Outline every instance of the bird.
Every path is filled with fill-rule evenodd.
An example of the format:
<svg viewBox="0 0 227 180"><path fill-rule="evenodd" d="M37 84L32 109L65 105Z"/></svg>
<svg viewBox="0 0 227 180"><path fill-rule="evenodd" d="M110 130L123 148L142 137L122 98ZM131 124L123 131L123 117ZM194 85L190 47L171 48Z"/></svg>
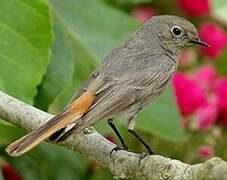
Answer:
<svg viewBox="0 0 227 180"><path fill-rule="evenodd" d="M134 129L136 119L136 115L140 112L166 89L174 73L177 69L179 65L179 56L182 50L189 45L194 44L207 47L210 46L199 38L197 30L194 25L184 18L172 15L161 15L155 16L140 26L138 30L128 37L126 41L121 43L107 56L104 59L100 66L92 72L86 81L82 85L65 109L35 130L22 137L11 144L6 148L6 152L10 155L15 157L24 154L48 138L57 142L63 141L68 138L71 134L78 133L102 119L106 120L116 134L120 141L122 146L116 146L111 152L116 151L120 149L127 150L128 147L119 132L114 122L116 116L126 120L128 124L128 132L132 134L146 149L148 154L154 154L154 151Z"/></svg>

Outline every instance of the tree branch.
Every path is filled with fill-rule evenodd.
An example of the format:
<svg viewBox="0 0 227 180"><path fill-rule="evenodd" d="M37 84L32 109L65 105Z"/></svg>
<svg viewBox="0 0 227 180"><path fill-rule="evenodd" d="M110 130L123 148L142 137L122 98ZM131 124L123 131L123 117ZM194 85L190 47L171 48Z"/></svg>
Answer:
<svg viewBox="0 0 227 180"><path fill-rule="evenodd" d="M168 158L157 155L148 156L139 163L139 154L123 151L118 151L113 153L112 157L110 157L110 151L116 146L107 140L99 134L92 127L87 129L82 133L69 137L66 141L60 144L61 145L66 147L75 151L79 151L90 159L94 160L104 167L107 167L113 174L116 178L123 179L135 179L144 180L148 179L157 180L212 180L224 180L227 176L227 162L226 162L219 158L213 158L201 164L190 165L177 160L173 160ZM16 99L0 91L0 118L29 130L35 129L52 117L53 115L47 113L35 108Z"/></svg>

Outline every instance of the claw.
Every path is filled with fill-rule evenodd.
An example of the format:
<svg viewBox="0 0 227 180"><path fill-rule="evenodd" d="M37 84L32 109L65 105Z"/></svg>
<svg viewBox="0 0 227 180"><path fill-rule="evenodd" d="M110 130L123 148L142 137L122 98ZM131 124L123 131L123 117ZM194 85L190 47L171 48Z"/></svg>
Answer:
<svg viewBox="0 0 227 180"><path fill-rule="evenodd" d="M139 166L141 164L141 160L142 160L146 157L152 155L154 155L155 154L153 150L150 149L148 152L145 152L140 155L139 160Z"/></svg>
<svg viewBox="0 0 227 180"><path fill-rule="evenodd" d="M156 154L154 153L156 152L152 149L150 147L147 153L147 154L152 155Z"/></svg>
<svg viewBox="0 0 227 180"><path fill-rule="evenodd" d="M113 152L115 151L122 150L128 151L129 150L127 146L122 147L116 146L111 150L110 155L111 158Z"/></svg>

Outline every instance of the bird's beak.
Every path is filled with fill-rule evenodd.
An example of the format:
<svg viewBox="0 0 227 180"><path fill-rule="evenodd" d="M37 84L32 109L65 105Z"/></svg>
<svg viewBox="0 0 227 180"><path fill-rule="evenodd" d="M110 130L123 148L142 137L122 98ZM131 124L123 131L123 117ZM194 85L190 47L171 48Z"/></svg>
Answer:
<svg viewBox="0 0 227 180"><path fill-rule="evenodd" d="M198 38L194 39L192 39L188 42L199 45L206 47L210 47L210 45L205 42L204 42Z"/></svg>

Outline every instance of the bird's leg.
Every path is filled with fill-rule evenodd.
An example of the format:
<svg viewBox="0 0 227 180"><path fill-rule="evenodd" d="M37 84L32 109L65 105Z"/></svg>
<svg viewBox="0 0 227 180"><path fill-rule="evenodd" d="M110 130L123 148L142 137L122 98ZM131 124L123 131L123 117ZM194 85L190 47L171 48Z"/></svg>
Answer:
<svg viewBox="0 0 227 180"><path fill-rule="evenodd" d="M140 141L147 150L147 153L143 154L140 159L144 158L146 155L152 155L156 153L152 150L152 149L142 138L134 129L135 124L135 120L136 119L133 118L129 119L128 130L138 141Z"/></svg>
<svg viewBox="0 0 227 180"><path fill-rule="evenodd" d="M123 139L118 130L113 122L113 119L111 118L107 120L107 121L109 125L113 130L117 136L120 141L122 145L122 147L117 146L111 150L110 155L111 156L114 151L121 150L128 150L128 147L125 143Z"/></svg>

